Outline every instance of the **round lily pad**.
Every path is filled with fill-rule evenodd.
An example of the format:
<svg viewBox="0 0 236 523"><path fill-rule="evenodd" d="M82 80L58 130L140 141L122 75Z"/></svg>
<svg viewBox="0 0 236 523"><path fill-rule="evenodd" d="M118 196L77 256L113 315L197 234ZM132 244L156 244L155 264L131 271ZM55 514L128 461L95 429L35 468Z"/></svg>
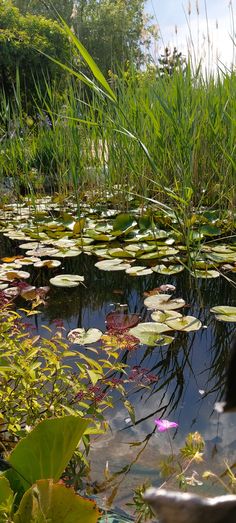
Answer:
<svg viewBox="0 0 236 523"><path fill-rule="evenodd" d="M126 273L132 276L143 276L147 275L152 274L152 269L141 266L134 266L127 269L126 268Z"/></svg>
<svg viewBox="0 0 236 523"><path fill-rule="evenodd" d="M69 274L62 274L54 277L49 280L52 285L59 287L75 287L79 286L80 283L84 281L84 276L75 275Z"/></svg>
<svg viewBox="0 0 236 523"><path fill-rule="evenodd" d="M218 271L214 270L195 270L192 274L194 277L201 278L205 279L216 278L220 276L220 274Z"/></svg>
<svg viewBox="0 0 236 523"><path fill-rule="evenodd" d="M163 264L160 264L153 267L152 266L152 271L156 272L160 274L165 274L170 275L178 273L183 271L184 269L185 268L181 265L180 264L172 265L167 266Z"/></svg>
<svg viewBox="0 0 236 523"><path fill-rule="evenodd" d="M148 323L141 323L137 326L129 330L129 334L139 339L140 343L150 346L163 345L169 344L174 338L170 336L161 335L171 329L166 325L161 323L154 323L150 322Z"/></svg>
<svg viewBox="0 0 236 523"><path fill-rule="evenodd" d="M96 263L95 262L95 267L96 267L101 270L108 271L116 271L125 270L131 267L129 263L120 262L122 261L119 259L110 259L108 260L103 260Z"/></svg>
<svg viewBox="0 0 236 523"><path fill-rule="evenodd" d="M200 320L193 316L183 316L180 318L174 318L166 320L166 324L172 329L175 330L188 332L195 331L199 330L201 328L202 324Z"/></svg>
<svg viewBox="0 0 236 523"><path fill-rule="evenodd" d="M220 321L227 322L236 322L236 307L230 306L217 306L210 309L210 312L212 312L216 315L215 318Z"/></svg>
<svg viewBox="0 0 236 523"><path fill-rule="evenodd" d="M37 268L45 267L49 269L53 268L58 267L62 264L61 263L59 260L55 260L47 259L45 260L41 260L34 263L34 267L39 267Z"/></svg>
<svg viewBox="0 0 236 523"><path fill-rule="evenodd" d="M78 328L70 331L67 336L69 340L71 343L75 343L80 345L84 345L94 343L98 341L101 337L103 333L99 329L93 328L88 329L87 331L83 328Z"/></svg>
<svg viewBox="0 0 236 523"><path fill-rule="evenodd" d="M183 299L179 298L172 299L172 295L164 294L158 294L160 295L155 295L147 297L144 301L145 306L151 309L162 310L173 310L181 308L185 305L185 301Z"/></svg>
<svg viewBox="0 0 236 523"><path fill-rule="evenodd" d="M162 323L166 323L166 321L172 319L181 318L182 316L182 314L173 310L168 311L164 311L156 310L158 311L154 311L151 315L151 317L154 321Z"/></svg>
<svg viewBox="0 0 236 523"><path fill-rule="evenodd" d="M2 272L4 273L0 274L0 280L5 281L13 281L16 279L20 280L21 279L27 279L30 277L30 273L26 271L17 270L9 270L11 271Z"/></svg>

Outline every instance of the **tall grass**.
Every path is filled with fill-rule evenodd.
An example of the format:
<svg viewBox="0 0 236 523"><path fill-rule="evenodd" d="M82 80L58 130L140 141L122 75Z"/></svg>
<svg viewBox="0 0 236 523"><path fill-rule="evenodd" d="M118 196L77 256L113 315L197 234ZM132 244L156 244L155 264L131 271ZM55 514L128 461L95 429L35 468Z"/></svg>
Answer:
<svg viewBox="0 0 236 523"><path fill-rule="evenodd" d="M34 114L31 118L22 111L20 100L20 85L15 92L15 98L10 105L5 95L1 95L1 137L0 178L11 177L18 193L23 183L28 191L47 191L67 195L72 191L76 197L78 208L86 190L92 190L93 197L104 197L107 191L116 193L117 207L128 209L132 194L138 195L143 203L151 199L166 204L183 216L195 207L204 206L222 209L233 209L235 204L236 130L236 107L235 103L236 75L233 71L220 72L207 78L203 74L200 66L193 72L189 64L185 70L177 71L171 76L159 74L157 69L137 73L132 67L111 79L117 101L92 91L87 98L83 96L80 83L70 76L63 96L59 95L53 87L47 84L47 98L43 97L38 89Z"/></svg>

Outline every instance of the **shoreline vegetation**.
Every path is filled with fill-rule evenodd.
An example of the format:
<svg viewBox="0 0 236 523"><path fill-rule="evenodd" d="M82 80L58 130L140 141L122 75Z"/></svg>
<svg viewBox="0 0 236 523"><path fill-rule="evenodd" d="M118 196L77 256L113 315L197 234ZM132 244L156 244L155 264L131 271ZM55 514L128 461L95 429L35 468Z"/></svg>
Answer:
<svg viewBox="0 0 236 523"><path fill-rule="evenodd" d="M0 365L1 389L0 440L2 456L0 460L0 521L16 523L47 520L57 523L57 515L67 522L65 510L68 505L73 508L75 521L80 517L87 523L105 522L120 485L155 431L166 432L170 446L170 456L159 465L165 484L177 484L181 490L198 485L211 478L227 491L235 492L235 476L229 464L222 476L202 469L205 441L197 431L188 435L182 448L176 451L168 429L178 430L179 422L159 416L153 423L153 432L140 442L136 460L115 476L106 465L100 491L112 486L104 516L100 515L95 504L65 488L65 484L77 491L95 494L89 482L89 452L92 438L110 430L106 415L119 399L134 427L136 423L134 407L126 390L136 391L136 386L149 390L161 377L137 365L130 369L127 356L141 347L149 350L168 346L166 359L160 368L165 383L165 361L172 360L170 345L174 359L188 337L215 322L219 325L236 322L235 303L212 303L207 326L199 319L201 306L189 316L186 311L190 306L182 297L174 296L177 275L185 270L189 288L197 292L197 281L218 278L235 288L236 258L236 71L225 68L205 76L201 63L193 69L191 55L188 59L175 49L172 54L167 48L157 67L149 61L144 68L141 51L136 53L136 62L126 59L123 65L103 73L69 25L58 14L56 22L24 14L8 3L6 25L0 36L0 45L7 52L17 53L22 38L27 56L28 49L46 64L40 75L3 68L6 85L0 92L0 169L1 201L0 232L9 248L16 251L0 258ZM80 326L66 333L61 317L56 320L52 330L46 325L47 337L34 332L26 318L40 314L40 309L47 306L48 294L52 289L65 294L78 286L85 293L90 280L82 274L64 273L67 261L82 254L81 258L91 256L95 278L124 271L125 278L168 277L168 283L143 290L143 321L139 313L130 313L126 304L120 304L106 316L106 331ZM135 490L133 511L136 523L151 521L153 515L143 499L146 484ZM57 449L48 449L44 457L44 438L50 437L51 429L57 441ZM40 462L34 466L27 465L26 443ZM65 55L57 55L57 36L67 42ZM221 382L225 353L222 349L222 361L216 363ZM182 375L177 359L173 364L173 377ZM76 432L72 446L66 450L73 424ZM38 286L38 274L44 274L47 285ZM76 356L76 371L66 360ZM201 463L201 477L192 469ZM31 48L28 32L29 28L33 35ZM133 49L140 42L138 32ZM13 38L17 18L17 38ZM63 507L58 510L61 494ZM27 88L27 74L31 75Z"/></svg>

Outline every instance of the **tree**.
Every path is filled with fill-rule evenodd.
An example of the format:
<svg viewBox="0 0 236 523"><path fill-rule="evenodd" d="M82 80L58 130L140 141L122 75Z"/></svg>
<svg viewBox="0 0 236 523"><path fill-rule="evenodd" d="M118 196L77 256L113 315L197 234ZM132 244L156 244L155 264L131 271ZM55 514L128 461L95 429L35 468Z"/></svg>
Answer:
<svg viewBox="0 0 236 523"><path fill-rule="evenodd" d="M73 10L74 0L54 0L51 3L50 0L13 0L13 5L18 8L21 13L25 15L28 13L29 14L44 16L45 18L56 19L57 17L57 12L69 25L71 20L71 15Z"/></svg>
<svg viewBox="0 0 236 523"><path fill-rule="evenodd" d="M173 52L167 47L166 47L163 54L161 56L158 60L159 67L159 71L161 76L167 75L169 76L173 76L174 72L177 72L181 70L184 71L186 68L187 62L186 64L186 59L182 54L182 53L178 51L176 47L174 47Z"/></svg>
<svg viewBox="0 0 236 523"><path fill-rule="evenodd" d="M144 60L144 54L142 50L142 45L148 45L150 35L147 30L149 21L145 20L143 11L145 0L77 0L72 15L72 24L75 32L83 44L92 56L104 74L107 75L109 70L118 67L124 68L128 60L140 67Z"/></svg>
<svg viewBox="0 0 236 523"><path fill-rule="evenodd" d="M20 84L25 92L26 90L30 98L35 95L35 80L37 79L38 87L42 88L47 77L52 81L57 78L61 80L62 70L51 61L37 51L39 50L55 58L64 62L70 58L70 47L68 39L63 30L56 21L48 20L42 17L31 15L21 15L18 9L9 2L1 2L0 7L0 83L6 94L8 95L12 92L16 77L16 71L19 71Z"/></svg>

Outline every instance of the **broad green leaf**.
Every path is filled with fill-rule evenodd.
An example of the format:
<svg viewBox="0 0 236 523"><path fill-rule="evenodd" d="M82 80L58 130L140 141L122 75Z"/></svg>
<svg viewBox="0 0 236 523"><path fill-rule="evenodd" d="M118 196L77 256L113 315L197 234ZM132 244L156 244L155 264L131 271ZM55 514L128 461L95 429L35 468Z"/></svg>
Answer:
<svg viewBox="0 0 236 523"><path fill-rule="evenodd" d="M127 230L136 225L137 223L133 216L129 214L120 214L114 219L113 226L113 231L122 233L127 232Z"/></svg>
<svg viewBox="0 0 236 523"><path fill-rule="evenodd" d="M9 506L12 502L13 504L14 494L14 493L11 488L9 482L7 478L3 476L0 476L0 506L1 506L2 504L3 508L6 503ZM0 521L2 521L1 519L1 515L2 511L1 507L0 508Z"/></svg>
<svg viewBox="0 0 236 523"><path fill-rule="evenodd" d="M75 235L81 233L83 231L85 224L85 218L81 218L81 219L74 223L73 230L73 232Z"/></svg>
<svg viewBox="0 0 236 523"><path fill-rule="evenodd" d="M25 490L37 480L45 478L51 478L57 482L70 459L90 421L77 416L65 416L60 418L47 419L41 422L24 438L18 443L10 455L9 462L15 470L19 472L20 476L17 477L18 482L23 486ZM13 489L15 485L16 475L14 470L10 470L5 473L7 476Z"/></svg>
<svg viewBox="0 0 236 523"><path fill-rule="evenodd" d="M42 523L46 523L50 521L50 523L96 523L100 514L94 502L88 499L83 498L74 492L73 488L67 488L63 485L59 484L54 484L52 480L39 480L30 489L26 491L21 501L19 508L14 517L14 523L28 523L33 522Z"/></svg>

